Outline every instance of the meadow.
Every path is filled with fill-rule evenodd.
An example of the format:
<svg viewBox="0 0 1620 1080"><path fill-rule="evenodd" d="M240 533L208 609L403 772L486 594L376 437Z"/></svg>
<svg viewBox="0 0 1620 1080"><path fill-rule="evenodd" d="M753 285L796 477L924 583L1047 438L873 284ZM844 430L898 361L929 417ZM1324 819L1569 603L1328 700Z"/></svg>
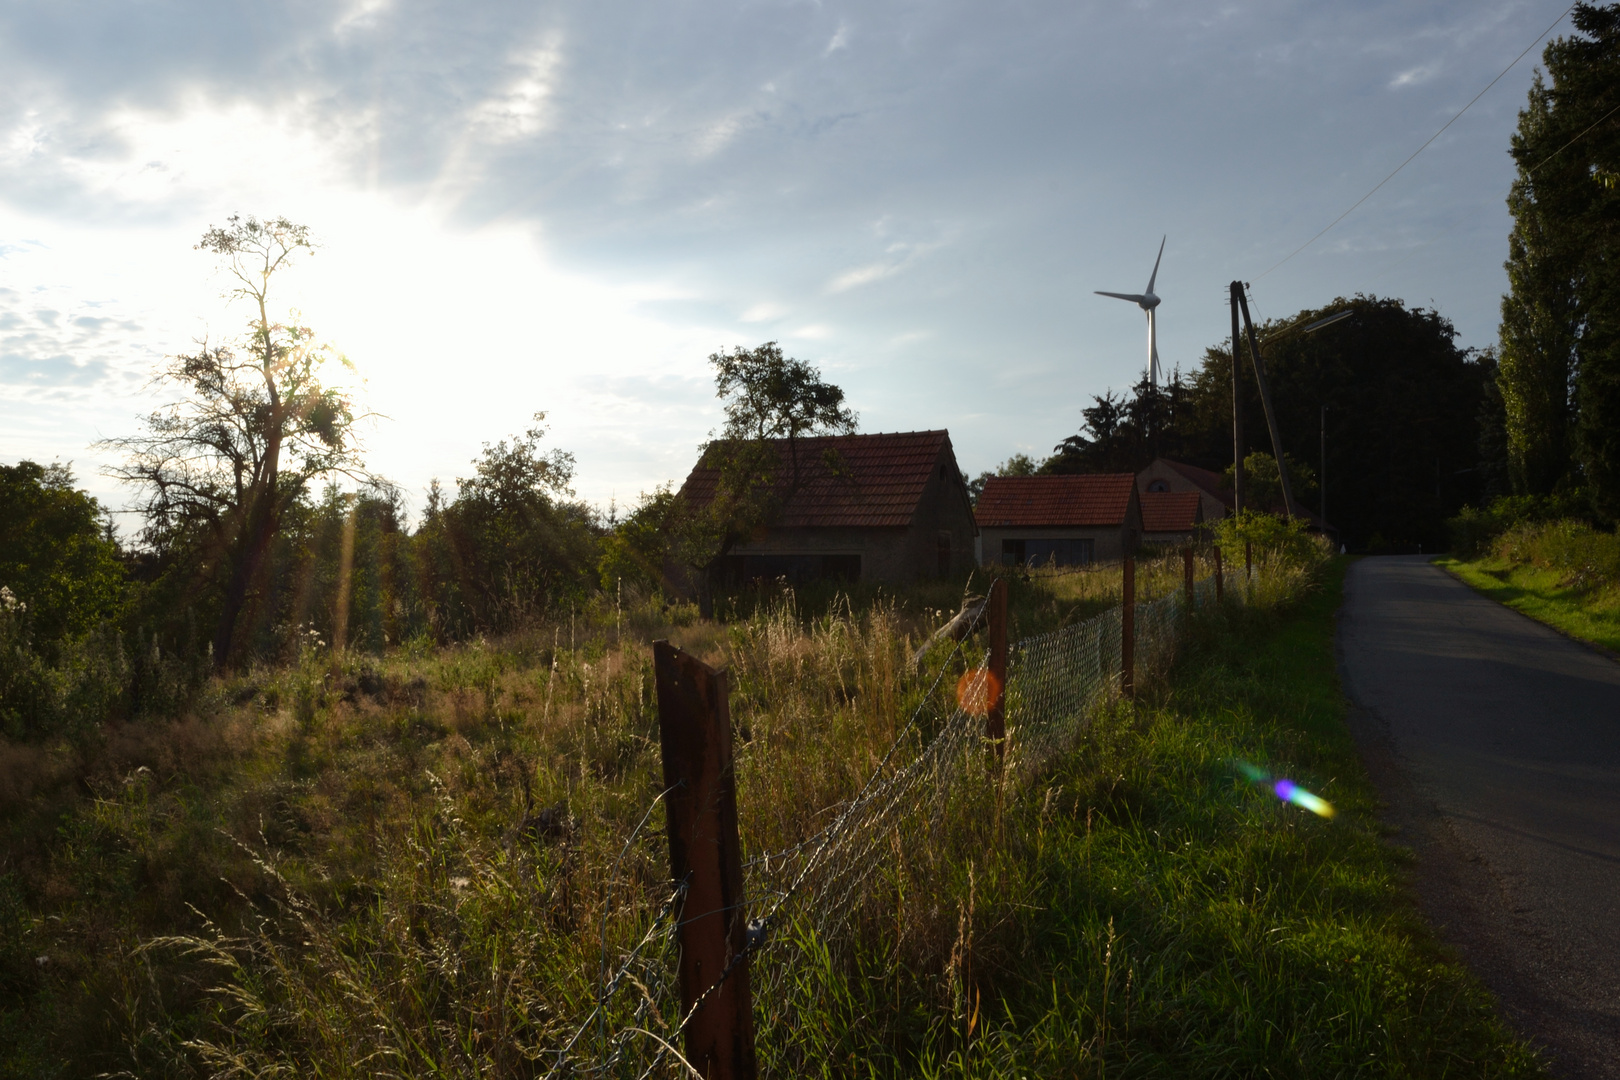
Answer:
<svg viewBox="0 0 1620 1080"><path fill-rule="evenodd" d="M730 671L744 857L789 850L815 833L897 744L912 753L952 709L950 675L972 663L979 643L913 655L962 600L960 583L903 593L766 589L730 597L707 622L691 606L610 595L521 633L444 648L419 638L379 654L333 653L311 637L296 661L211 680L180 716L130 723L83 744L7 745L0 761L0 1075L525 1076L544 1074L595 1007L604 976L640 941L670 895L660 822L656 707L647 642L660 637ZM1535 1059L1499 1026L1487 995L1433 940L1402 890L1402 855L1381 839L1374 798L1343 725L1330 639L1341 567L1263 565L1256 603L1202 612L1174 664L1146 681L1136 700L1103 702L1076 744L1013 783L970 769L919 845L884 841L880 865L833 919L803 908L753 962L761 1070L770 1075L1540 1075ZM1118 567L1011 577L1014 638L1087 619L1118 601ZM1291 777L1339 807L1333 820L1311 817L1246 780L1241 761ZM1179 559L1162 559L1138 572L1143 600L1180 583ZM576 1059L620 1036L628 1015L606 1010ZM656 1057L657 1024L609 1072ZM667 1054L657 1072L681 1074Z"/></svg>

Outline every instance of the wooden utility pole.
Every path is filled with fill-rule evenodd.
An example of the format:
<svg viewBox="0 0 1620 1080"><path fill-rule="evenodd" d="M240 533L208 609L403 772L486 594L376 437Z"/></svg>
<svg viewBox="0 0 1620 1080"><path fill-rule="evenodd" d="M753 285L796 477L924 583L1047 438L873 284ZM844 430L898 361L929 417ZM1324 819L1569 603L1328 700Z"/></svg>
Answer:
<svg viewBox="0 0 1620 1080"><path fill-rule="evenodd" d="M1123 574L1121 620L1121 691L1126 698L1134 696L1134 621L1135 609L1134 559L1127 554L1123 563Z"/></svg>
<svg viewBox="0 0 1620 1080"><path fill-rule="evenodd" d="M1005 579L997 578L992 584L988 597L989 683L987 687L986 736L993 744L998 762L1005 757L1005 690L1007 683L1008 644L1007 639L1007 587Z"/></svg>
<svg viewBox="0 0 1620 1080"><path fill-rule="evenodd" d="M1247 306L1246 295L1240 286L1236 293L1247 335L1252 360L1272 443L1282 489L1285 514L1290 517L1298 515L1292 492L1279 430L1255 330Z"/></svg>
<svg viewBox="0 0 1620 1080"><path fill-rule="evenodd" d="M752 1080L757 1074L747 950L748 933L739 842L727 676L661 639L653 644L660 730L671 876L686 889L677 913L678 968L683 1016L691 1015L685 1029L684 1050L688 1062L707 1080Z"/></svg>
<svg viewBox="0 0 1620 1080"><path fill-rule="evenodd" d="M1244 509L1244 446L1241 380L1241 355L1239 313L1239 299L1242 288L1242 282L1232 281L1230 285L1233 415L1234 467L1234 510L1239 513Z"/></svg>

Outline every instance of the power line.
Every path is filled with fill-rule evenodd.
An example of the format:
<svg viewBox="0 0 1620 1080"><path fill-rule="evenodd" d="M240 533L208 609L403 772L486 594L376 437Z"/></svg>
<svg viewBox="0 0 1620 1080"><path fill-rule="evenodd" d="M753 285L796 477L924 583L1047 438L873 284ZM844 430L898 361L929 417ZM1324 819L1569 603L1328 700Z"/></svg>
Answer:
<svg viewBox="0 0 1620 1080"><path fill-rule="evenodd" d="M1540 169L1606 121L1620 112L1620 104L1608 112L1525 172L1524 179L1532 178ZM1428 240L1414 247L1399 259L1374 275L1370 280L1374 281L1403 264L1411 258L1419 251L1452 232L1462 224L1460 220L1443 229Z"/></svg>
<svg viewBox="0 0 1620 1080"><path fill-rule="evenodd" d="M1527 47L1521 53L1433 135L1406 159L1363 196L1320 231L1258 277L1263 278L1289 261L1319 239L1353 212L1399 173L1465 113L1549 34L1577 6L1573 4L1563 12Z"/></svg>

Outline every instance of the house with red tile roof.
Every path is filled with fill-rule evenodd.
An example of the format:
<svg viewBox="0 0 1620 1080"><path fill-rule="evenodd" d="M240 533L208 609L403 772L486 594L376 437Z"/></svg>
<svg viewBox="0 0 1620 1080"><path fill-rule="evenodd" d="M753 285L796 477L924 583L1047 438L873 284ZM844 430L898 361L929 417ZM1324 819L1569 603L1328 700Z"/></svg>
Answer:
<svg viewBox="0 0 1620 1080"><path fill-rule="evenodd" d="M1138 489L1144 494L1174 492L1198 492L1203 522L1212 522L1225 517L1230 511L1231 493L1229 488L1223 490L1223 478L1211 470L1159 457L1137 474Z"/></svg>
<svg viewBox="0 0 1620 1080"><path fill-rule="evenodd" d="M768 441L778 460L773 472L782 503L775 520L738 544L720 561L721 577L733 581L788 579L795 582L823 579L899 583L964 573L973 565L975 530L972 505L947 432L933 431L832 436ZM711 447L684 482L678 496L701 506L714 500L720 474L715 458L724 446Z"/></svg>
<svg viewBox="0 0 1620 1080"><path fill-rule="evenodd" d="M1144 491L1140 493L1142 521L1142 540L1143 544L1180 545L1192 542L1204 521L1201 491Z"/></svg>
<svg viewBox="0 0 1620 1080"><path fill-rule="evenodd" d="M1133 473L988 478L974 511L980 534L981 561L988 564L1029 565L1085 565L1094 561L1120 559L1137 548L1142 530L1142 512Z"/></svg>

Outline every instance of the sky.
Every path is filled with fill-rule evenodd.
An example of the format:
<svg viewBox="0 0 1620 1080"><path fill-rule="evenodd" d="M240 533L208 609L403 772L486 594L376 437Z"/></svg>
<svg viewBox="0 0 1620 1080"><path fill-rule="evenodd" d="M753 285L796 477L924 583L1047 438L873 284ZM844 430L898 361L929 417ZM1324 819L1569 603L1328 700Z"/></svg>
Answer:
<svg viewBox="0 0 1620 1080"><path fill-rule="evenodd" d="M226 281L197 239L232 214L287 217L309 226L320 249L276 278L273 298L355 363L367 460L420 508L427 483L469 475L480 446L523 430L545 411L547 443L577 456L576 493L604 508L683 477L721 417L707 356L773 339L844 388L865 432L948 428L962 467L973 475L1018 452L1041 456L1078 428L1091 395L1132 384L1146 367L1146 323L1139 309L1092 290L1142 291L1162 237L1158 344L1164 366L1188 369L1227 335L1226 282L1248 280L1257 318L1279 318L1359 292L1398 297L1451 319L1465 348L1493 344L1506 278L1508 143L1540 55L1539 46L1400 174L1307 250L1273 269L1434 134L1559 16L1561 0L1354 3L1194 0L1115 2L676 0L569 3L353 1L0 0L0 451L0 460L70 461L81 484L113 507L130 504L96 439L129 434L175 390L150 381L163 357L241 335L249 312L225 300Z"/></svg>

